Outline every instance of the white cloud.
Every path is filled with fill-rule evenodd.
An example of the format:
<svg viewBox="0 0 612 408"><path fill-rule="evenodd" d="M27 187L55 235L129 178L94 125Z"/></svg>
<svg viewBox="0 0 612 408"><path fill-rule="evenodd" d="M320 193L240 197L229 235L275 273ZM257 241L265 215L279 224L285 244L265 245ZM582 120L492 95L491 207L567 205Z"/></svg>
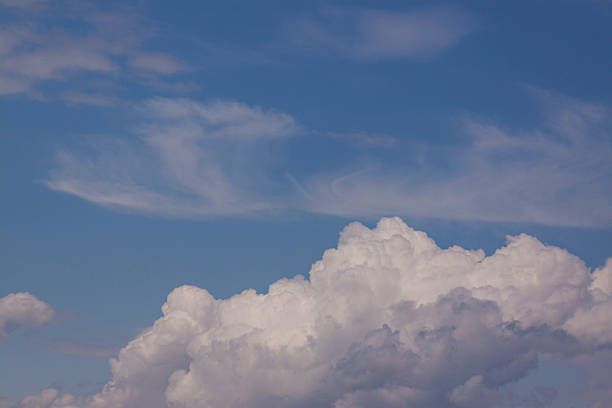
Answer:
<svg viewBox="0 0 612 408"><path fill-rule="evenodd" d="M25 397L20 403L15 406L15 408L79 408L73 396L69 394L58 396L58 391L54 389L50 388L42 391L38 394Z"/></svg>
<svg viewBox="0 0 612 408"><path fill-rule="evenodd" d="M612 356L596 350L606 350L612 331L607 325L594 337L590 328L569 323L585 310L604 305L608 317L612 311L612 295L599 290L599 275L593 276L581 260L563 249L544 245L533 237L522 235L508 238L508 244L487 257L482 250L471 251L455 246L442 250L425 233L411 229L398 218L382 219L374 230L355 222L344 229L337 248L328 250L312 267L308 281L299 276L274 282L263 295L249 289L228 299L214 299L206 290L186 285L173 290L162 308L163 316L131 342L111 362L113 377L98 394L83 402L84 407L170 407L174 408L219 407L407 407L510 406L521 399L506 388L532 371L542 357L582 365L596 374L612 362ZM589 379L589 387L612 386L608 375ZM609 395L599 391L582 397L606 405ZM597 353L605 361L591 362L591 353ZM546 400L554 399L555 390L543 392Z"/></svg>
<svg viewBox="0 0 612 408"><path fill-rule="evenodd" d="M155 73L167 75L177 73L186 69L185 65L169 55L161 53L139 53L128 59L128 64L135 68Z"/></svg>
<svg viewBox="0 0 612 408"><path fill-rule="evenodd" d="M14 26L1 30L0 37L5 46L0 48L0 94L21 93L33 92L34 85L44 80L65 80L72 74L79 72L90 72L104 74L113 74L119 70L119 66L113 57L117 54L109 49L110 45L100 38L92 37L75 37L55 32L38 32L37 30L16 28Z"/></svg>
<svg viewBox="0 0 612 408"><path fill-rule="evenodd" d="M466 116L461 123L462 130L470 137L467 145L456 147L430 145L423 151L427 152L405 168L381 166L306 177L302 187L307 209L314 212L347 216L377 216L381 214L397 214L448 219L499 221L597 227L612 225L612 192L609 181L612 177L612 124L608 108L544 90L529 88L546 116L539 126L529 130L508 130L481 119Z"/></svg>
<svg viewBox="0 0 612 408"><path fill-rule="evenodd" d="M69 7L64 11L59 4L57 10L63 10L67 21L77 20L84 28L79 31L72 31L66 28L69 24L54 24L52 19L45 20L47 13L42 13L39 17L29 16L26 22L21 15L0 29L0 94L23 94L39 98L55 96L44 90L44 85L51 82L63 84L62 92L75 95L91 94L93 90L87 89L93 81L80 81L85 74L108 79L112 81L128 75L145 78L173 75L187 69L187 65L162 52L145 50L143 43L154 35L153 31L125 13L104 13L94 10L88 5L73 10ZM79 102L101 105L102 95L92 99L79 97ZM42 2L24 2L25 8Z"/></svg>
<svg viewBox="0 0 612 408"><path fill-rule="evenodd" d="M50 188L75 195L98 204L155 214L178 216L201 217L237 215L285 207L285 202L275 199L276 182L262 173L266 168L267 144L290 137L297 132L298 127L292 117L283 113L233 102L216 101L205 104L186 99L155 98L145 102L138 108L144 123L137 130L137 135L127 140L117 140L94 146L93 158L80 153L62 152L58 153L58 168L46 183Z"/></svg>
<svg viewBox="0 0 612 408"><path fill-rule="evenodd" d="M46 303L38 299L34 296L26 292L19 293L11 293L0 299L0 338L6 336L11 332L21 327L28 328L33 328L47 323L53 319L55 315L54 310Z"/></svg>
<svg viewBox="0 0 612 408"><path fill-rule="evenodd" d="M47 4L47 0L0 0L0 5L8 7L12 7L22 9L37 9Z"/></svg>
<svg viewBox="0 0 612 408"><path fill-rule="evenodd" d="M374 60L421 57L440 52L456 43L473 29L471 20L466 14L450 8L438 8L409 12L404 12L377 10L357 10L330 8L324 10L320 18L294 21L291 26L291 31L295 40L303 46L326 48L356 59L373 61Z"/></svg>
<svg viewBox="0 0 612 408"><path fill-rule="evenodd" d="M333 133L313 132L367 146L404 148L405 158L401 163L386 161L383 149L369 149L367 159L351 157L349 168L344 164L325 163L326 172L320 170L321 162L313 159L297 171L283 156L283 148L290 149L292 138L301 129L289 114L229 101L200 102L182 98L154 98L140 104L137 110L142 122L134 135L120 139L99 138L91 151L65 150L58 154L56 168L47 181L47 186L102 205L163 216L194 218L245 215L282 210L295 210L352 217L374 217L389 214L449 219L517 222L553 225L599 227L612 225L612 191L609 187L612 176L612 125L608 108L531 87L530 93L534 95L544 113L544 120L532 129L507 129L469 115L461 119L459 132L467 134L465 144L413 146L385 135L360 132Z"/></svg>

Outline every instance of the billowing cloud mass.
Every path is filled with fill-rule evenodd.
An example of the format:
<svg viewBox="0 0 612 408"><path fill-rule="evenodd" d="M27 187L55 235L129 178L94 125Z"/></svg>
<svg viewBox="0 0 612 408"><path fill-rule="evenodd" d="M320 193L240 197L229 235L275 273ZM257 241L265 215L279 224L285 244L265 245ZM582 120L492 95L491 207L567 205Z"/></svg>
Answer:
<svg viewBox="0 0 612 408"><path fill-rule="evenodd" d="M34 296L26 292L12 293L0 299L0 338L7 336L11 332L22 327L27 328L31 328L39 326L49 322L54 318L55 314L54 310L46 303L38 299Z"/></svg>
<svg viewBox="0 0 612 408"><path fill-rule="evenodd" d="M228 299L216 299L205 290L189 285L172 290L162 308L163 316L128 344L111 363L113 378L100 392L82 403L89 408L132 407L171 408L234 407L456 407L544 406L556 398L554 389L540 389L524 398L505 386L523 378L538 366L540 359L568 362L584 367L591 375L582 386L584 399L606 407L612 404L610 376L596 375L612 362L610 350L612 343L612 259L592 273L579 258L558 247L547 246L529 235L509 236L507 244L488 257L482 250L467 250L457 246L441 249L425 233L411 229L399 218L383 218L373 230L355 222L344 228L337 248L328 250L312 267L308 280L300 276L275 282L264 295L249 289ZM55 396L43 407L66 407ZM61 396L73 404L70 396Z"/></svg>

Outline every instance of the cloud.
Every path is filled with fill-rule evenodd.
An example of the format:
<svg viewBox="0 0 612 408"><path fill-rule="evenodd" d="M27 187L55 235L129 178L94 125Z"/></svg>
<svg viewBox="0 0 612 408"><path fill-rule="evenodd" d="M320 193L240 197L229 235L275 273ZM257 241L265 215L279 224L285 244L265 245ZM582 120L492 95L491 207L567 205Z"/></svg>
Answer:
<svg viewBox="0 0 612 408"><path fill-rule="evenodd" d="M381 165L316 175L299 180L308 211L347 216L377 216L381 214L393 214L450 219L516 222L555 225L599 227L612 225L612 192L609 181L612 177L612 123L609 108L551 92L531 87L527 90L533 96L544 115L543 121L532 129L507 129L475 116L465 116L460 122L460 129L467 137L467 143L453 146L418 146L413 150L423 152L405 167Z"/></svg>
<svg viewBox="0 0 612 408"><path fill-rule="evenodd" d="M105 106L109 106L118 101L108 96L101 94L86 93L80 92L66 91L68 92L63 92L59 95L60 99L64 101L70 105L84 105Z"/></svg>
<svg viewBox="0 0 612 408"><path fill-rule="evenodd" d="M0 338L5 337L11 332L20 328L33 328L47 323L53 319L55 315L54 310L46 303L38 299L34 296L26 292L19 293L11 293L0 299Z"/></svg>
<svg viewBox="0 0 612 408"><path fill-rule="evenodd" d="M161 53L141 53L133 56L128 60L128 64L134 68L159 74L167 75L186 70L186 66L169 55Z"/></svg>
<svg viewBox="0 0 612 408"><path fill-rule="evenodd" d="M348 217L377 217L388 214L447 219L516 222L552 225L599 227L612 225L612 191L609 187L612 176L612 125L609 108L532 87L527 90L543 113L542 121L531 129L508 129L472 115L465 115L458 123L457 132L466 136L454 145L419 144L378 133L308 131L299 126L293 117L285 113L230 101L213 101L205 103L183 98L152 98L138 105L135 113L141 124L125 137L98 137L88 150L66 149L58 153L55 167L46 181L48 187L80 197L100 205L155 215L190 218L261 215L295 210ZM313 159L297 170L284 155L295 147L293 136L308 133L320 134L369 147L393 147L404 155L402 162L386 160L385 149L368 149L367 156L358 158L351 152L350 160L324 163ZM309 144L311 139L302 139L300 143Z"/></svg>
<svg viewBox="0 0 612 408"><path fill-rule="evenodd" d="M275 181L262 173L266 167L268 145L292 137L299 129L292 117L283 113L226 101L215 101L204 104L188 99L155 98L145 102L137 108L144 122L132 137L107 141L91 148L89 153L60 152L57 157L58 167L46 182L47 187L78 196L97 204L154 214L197 217L238 215L274 209L286 205L280 200L275 200Z"/></svg>
<svg viewBox="0 0 612 408"><path fill-rule="evenodd" d="M165 77L185 71L189 67L168 54L159 51L146 49L144 42L155 35L152 29L141 24L128 12L124 10L117 12L100 12L87 5L80 7L64 7L58 4L57 9L34 16L29 16L27 21L20 15L0 29L0 95L21 94L38 98L56 97L47 85L60 85L60 92L69 95L83 95L101 92L105 89L89 89L92 83L91 78L103 78L113 81L131 76L141 83L146 79ZM95 98L78 98L80 103L103 104L103 96L99 95ZM23 2L25 8L42 2ZM57 21L57 15L51 12L60 10L62 18ZM73 103L76 98L67 98Z"/></svg>
<svg viewBox="0 0 612 408"><path fill-rule="evenodd" d="M389 148L395 145L398 140L394 137L389 135L357 131L355 132L329 132L328 135L333 138L344 140L348 142L367 147L378 148Z"/></svg>
<svg viewBox="0 0 612 408"><path fill-rule="evenodd" d="M383 218L373 230L354 222L342 231L337 248L327 250L311 269L309 279L298 276L277 281L263 295L249 289L228 299L214 299L206 290L186 285L172 291L162 308L163 316L121 350L117 358L111 360L113 377L99 393L81 402L83 407L181 407L337 407L504 407L520 402L523 406L544 406L557 395L554 389L539 389L528 395L517 395L509 386L535 369L542 358L581 365L597 374L612 362L609 350L612 327L605 324L612 312L612 293L602 290L600 282L607 282L612 272L607 265L592 274L580 259L560 248L548 246L528 235L508 237L508 244L487 257L482 250L468 250L455 246L442 249L423 232L413 230L398 218ZM612 386L608 375L599 375L582 384L585 399L605 405L612 402L603 390ZM602 306L608 313L595 313L587 324L573 324L581 315ZM594 352L604 361L591 361ZM599 326L595 337L589 326Z"/></svg>
<svg viewBox="0 0 612 408"><path fill-rule="evenodd" d="M304 19L292 22L290 30L295 41L302 46L328 49L355 59L367 61L390 59L423 57L440 52L458 42L473 29L471 18L464 13L450 8L437 8L408 12L376 10L355 10L335 8L326 8L318 18Z"/></svg>
<svg viewBox="0 0 612 408"><path fill-rule="evenodd" d="M38 9L42 6L46 5L47 0L0 0L0 5L7 7L12 7L20 9Z"/></svg>
<svg viewBox="0 0 612 408"><path fill-rule="evenodd" d="M69 394L58 396L58 391L54 389L50 388L42 391L38 394L25 397L20 403L13 407L16 408L78 408L79 406L75 404L76 402L73 396Z"/></svg>

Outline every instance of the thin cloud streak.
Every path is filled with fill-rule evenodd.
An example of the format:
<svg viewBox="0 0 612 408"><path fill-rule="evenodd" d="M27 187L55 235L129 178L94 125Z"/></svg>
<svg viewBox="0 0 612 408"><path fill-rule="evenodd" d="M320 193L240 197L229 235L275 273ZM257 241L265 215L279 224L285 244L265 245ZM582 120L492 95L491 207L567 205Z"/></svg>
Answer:
<svg viewBox="0 0 612 408"><path fill-rule="evenodd" d="M328 132L328 136L337 139L346 141L346 142L365 147L380 148L392 148L397 142L397 138L389 135L377 133L371 133L359 131L353 132Z"/></svg>

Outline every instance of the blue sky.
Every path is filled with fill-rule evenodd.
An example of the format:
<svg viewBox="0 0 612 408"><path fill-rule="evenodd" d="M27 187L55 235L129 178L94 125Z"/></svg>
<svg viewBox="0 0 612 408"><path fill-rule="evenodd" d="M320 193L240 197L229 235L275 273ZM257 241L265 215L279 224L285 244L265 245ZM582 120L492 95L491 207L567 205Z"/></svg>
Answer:
<svg viewBox="0 0 612 408"><path fill-rule="evenodd" d="M307 274L326 249L337 247L339 231L354 220L371 227L383 216L399 216L413 228L427 232L442 249L455 245L491 254L506 243L506 236L526 233L578 256L591 270L602 267L612 254L612 52L612 5L607 1L435 2L221 2L87 2L32 0L0 0L0 129L3 197L0 201L0 296L27 291L52 307L56 316L45 325L29 324L0 340L0 397L16 402L47 387L84 398L99 391L112 377L107 360L156 320L168 293L184 283L206 289L216 298L227 298L251 287L261 294L278 279ZM545 363L521 381L528 390L548 378L554 387L581 370L568 361ZM583 396L580 403L611 397ZM551 406L565 406L559 397ZM479 384L485 376L464 384Z"/></svg>

